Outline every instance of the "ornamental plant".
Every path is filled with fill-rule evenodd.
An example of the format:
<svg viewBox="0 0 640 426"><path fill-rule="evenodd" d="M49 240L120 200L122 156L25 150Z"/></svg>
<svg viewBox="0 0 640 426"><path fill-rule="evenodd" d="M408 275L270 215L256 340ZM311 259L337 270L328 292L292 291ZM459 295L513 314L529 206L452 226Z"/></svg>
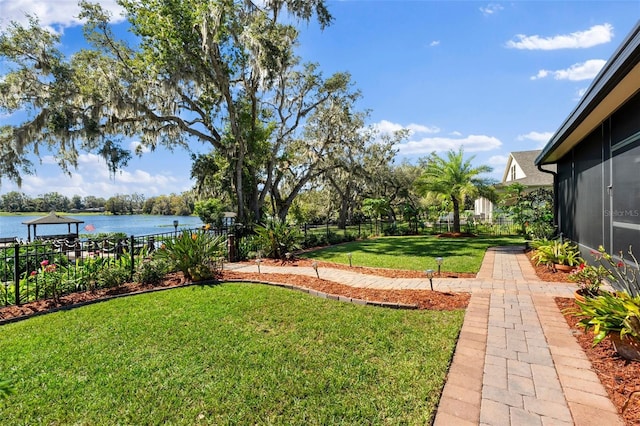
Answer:
<svg viewBox="0 0 640 426"><path fill-rule="evenodd" d="M569 274L568 279L571 281L576 283L581 294L586 297L596 297L600 292L600 287L604 284L604 280L611 280L613 277L610 271L600 264L596 267L582 262L576 269Z"/></svg>
<svg viewBox="0 0 640 426"><path fill-rule="evenodd" d="M633 297L626 293L622 292L618 293L602 292L600 295L592 298L586 298L584 302L575 300L578 308L571 313L581 318L579 324L585 328L585 330L593 329L594 335L593 346L597 345L610 333L619 333L621 338L627 336L636 340L640 340L640 296Z"/></svg>
<svg viewBox="0 0 640 426"><path fill-rule="evenodd" d="M42 288L45 294L45 295L50 294L55 303L60 302L59 285L63 275L55 263L51 263L46 259L41 261L39 270L35 270L30 273L29 279L35 282L36 288L36 298L38 291L38 287Z"/></svg>
<svg viewBox="0 0 640 426"><path fill-rule="evenodd" d="M632 247L630 245L627 253L630 257L630 261L626 260L622 251L619 251L616 258L605 251L604 247L600 245L597 251L593 251L592 254L600 264L608 269L611 273L611 284L616 290L624 292L634 297L640 296L640 284L638 280L638 276L639 266L638 261L632 251Z"/></svg>
<svg viewBox="0 0 640 426"><path fill-rule="evenodd" d="M224 254L225 239L221 236L215 236L203 230L197 231L183 230L182 233L175 238L165 240L161 246L154 254L154 258L168 262L170 270L182 271L186 279L192 281L199 281L213 278L217 272L217 259Z"/></svg>
<svg viewBox="0 0 640 426"><path fill-rule="evenodd" d="M295 227L289 226L286 222L275 219L269 219L264 225L256 227L255 231L257 235L258 244L266 258L285 259L285 253L294 251L300 248L300 244L303 238L299 230Z"/></svg>
<svg viewBox="0 0 640 426"><path fill-rule="evenodd" d="M552 240L545 244L538 245L535 252L532 256L532 260L536 262L537 265L544 264L553 269L555 264L573 266L577 266L585 261L580 257L580 253L577 246L568 241Z"/></svg>

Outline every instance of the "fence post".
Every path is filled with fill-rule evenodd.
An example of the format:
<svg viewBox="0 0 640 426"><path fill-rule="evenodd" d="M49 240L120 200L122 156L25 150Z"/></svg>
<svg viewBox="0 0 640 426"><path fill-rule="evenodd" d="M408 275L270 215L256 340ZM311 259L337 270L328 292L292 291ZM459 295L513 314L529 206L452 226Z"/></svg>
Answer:
<svg viewBox="0 0 640 426"><path fill-rule="evenodd" d="M235 262L235 255L236 251L235 246L235 235L233 234L228 234L227 237L228 237L227 241L228 247L227 245L228 255L228 262Z"/></svg>
<svg viewBox="0 0 640 426"><path fill-rule="evenodd" d="M17 242L14 246L14 282L15 300L15 304L19 306L20 304L20 290L19 286L20 282L19 275L19 256L20 246Z"/></svg>
<svg viewBox="0 0 640 426"><path fill-rule="evenodd" d="M135 269L135 254L134 250L135 240L134 235L130 235L130 249L131 259L130 280L134 279L133 278L134 273Z"/></svg>

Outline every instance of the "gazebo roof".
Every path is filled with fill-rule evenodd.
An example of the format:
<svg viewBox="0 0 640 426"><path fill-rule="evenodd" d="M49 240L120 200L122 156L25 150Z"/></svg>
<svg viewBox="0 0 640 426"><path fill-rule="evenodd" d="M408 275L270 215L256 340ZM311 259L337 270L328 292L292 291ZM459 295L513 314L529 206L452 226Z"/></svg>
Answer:
<svg viewBox="0 0 640 426"><path fill-rule="evenodd" d="M61 216L55 213L56 212L51 212L49 215L23 222L22 223L27 225L50 224L74 224L84 223L84 221L78 219Z"/></svg>

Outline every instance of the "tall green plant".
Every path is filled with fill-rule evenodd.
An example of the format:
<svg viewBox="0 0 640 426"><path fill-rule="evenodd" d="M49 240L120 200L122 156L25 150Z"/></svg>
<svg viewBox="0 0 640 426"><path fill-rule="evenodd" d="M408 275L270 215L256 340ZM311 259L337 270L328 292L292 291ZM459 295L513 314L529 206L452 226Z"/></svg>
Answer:
<svg viewBox="0 0 640 426"><path fill-rule="evenodd" d="M271 258L284 259L286 254L291 252L300 248L300 244L303 238L299 230L295 227L288 226L288 223L275 219L270 219L263 225L256 227L255 231L257 235L258 244L265 257Z"/></svg>
<svg viewBox="0 0 640 426"><path fill-rule="evenodd" d="M223 236L217 236L205 231L199 231L193 232L185 230L174 239L165 240L160 249L155 253L154 258L161 260L167 261L171 270L177 270L183 272L186 279L193 281L198 281L210 279L214 277L217 271L217 259L223 255L225 240Z"/></svg>
<svg viewBox="0 0 640 426"><path fill-rule="evenodd" d="M512 219L521 229L522 235L528 235L532 240L552 238L556 231L553 221L554 196L552 189L540 188L526 193L526 187L519 183L515 183L508 186L505 193L502 197L501 204L502 208L509 214Z"/></svg>
<svg viewBox="0 0 640 426"><path fill-rule="evenodd" d="M491 172L492 168L485 165L476 167L472 166L473 156L465 160L462 148L457 152L452 150L448 152L446 158L442 158L433 153L426 159L422 161L423 173L416 182L417 191L425 195L431 193L444 195L451 201L453 209L453 232L460 232L460 209L464 207L465 197L473 198L480 195L491 197L490 180L480 177L481 174Z"/></svg>

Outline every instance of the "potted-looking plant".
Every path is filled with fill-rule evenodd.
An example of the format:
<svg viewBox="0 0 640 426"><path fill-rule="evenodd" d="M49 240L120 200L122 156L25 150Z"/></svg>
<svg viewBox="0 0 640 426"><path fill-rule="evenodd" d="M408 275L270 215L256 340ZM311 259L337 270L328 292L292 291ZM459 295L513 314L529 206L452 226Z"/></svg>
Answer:
<svg viewBox="0 0 640 426"><path fill-rule="evenodd" d="M544 264L550 269L554 271L562 270L568 272L574 269L580 264L584 262L577 247L569 241L554 240L543 244L537 245L535 252L532 256L532 260L536 262L537 265Z"/></svg>
<svg viewBox="0 0 640 426"><path fill-rule="evenodd" d="M640 361L640 286L638 282L638 263L630 247L628 252L633 262L626 262L621 251L616 259L605 251L601 245L597 252L593 253L600 266L608 272L606 278L615 290L614 292L604 291L598 287L599 293L595 296L587 297L582 301L576 300L577 307L573 313L580 318L579 323L587 330L593 329L594 334L593 345L595 346L608 336L610 338L617 353L625 359ZM598 268L594 268L590 271L597 277L598 273L607 274ZM589 276L586 272L583 276Z"/></svg>
<svg viewBox="0 0 640 426"><path fill-rule="evenodd" d="M640 296L634 298L623 292L617 293L603 292L599 295L591 298L586 298L584 302L576 301L578 308L575 313L581 318L579 322L586 330L592 329L594 333L593 345L595 346L608 336L611 340L617 353L625 359L640 361Z"/></svg>
<svg viewBox="0 0 640 426"><path fill-rule="evenodd" d="M568 277L569 280L576 283L578 288L574 293L577 300L584 302L586 297L595 297L600 294L600 290L606 279L612 280L613 276L608 269L601 265L595 266L589 265L585 263L582 263L570 273Z"/></svg>

